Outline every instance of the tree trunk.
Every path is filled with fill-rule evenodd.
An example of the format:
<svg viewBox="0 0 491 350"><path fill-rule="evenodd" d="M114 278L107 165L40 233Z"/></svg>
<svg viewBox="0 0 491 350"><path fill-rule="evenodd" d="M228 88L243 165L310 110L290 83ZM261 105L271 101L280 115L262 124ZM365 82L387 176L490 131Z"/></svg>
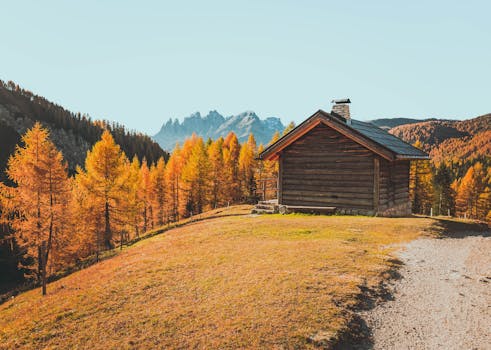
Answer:
<svg viewBox="0 0 491 350"><path fill-rule="evenodd" d="M46 258L47 249L46 245L46 241L43 241L38 251L39 255L39 267L41 280L42 290L42 296L46 295L46 276L47 278L46 271L46 267L47 263Z"/></svg>
<svg viewBox="0 0 491 350"><path fill-rule="evenodd" d="M144 223L143 228L143 232L144 234L147 230L147 208L146 203L143 211L143 217Z"/></svg>
<svg viewBox="0 0 491 350"><path fill-rule="evenodd" d="M113 248L112 241L112 234L110 226L110 212L109 203L110 202L106 201L105 206L105 225L104 240L104 244L106 249L110 249Z"/></svg>

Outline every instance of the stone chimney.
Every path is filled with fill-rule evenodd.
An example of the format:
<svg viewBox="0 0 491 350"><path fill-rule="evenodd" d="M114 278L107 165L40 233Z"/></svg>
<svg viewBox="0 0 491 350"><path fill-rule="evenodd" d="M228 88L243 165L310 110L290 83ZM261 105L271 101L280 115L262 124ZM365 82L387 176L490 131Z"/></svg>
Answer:
<svg viewBox="0 0 491 350"><path fill-rule="evenodd" d="M351 102L349 98L345 98L347 99L336 99L331 101L333 104L332 108L331 113L337 116L344 118L347 124L351 124L351 120L350 113L349 105Z"/></svg>

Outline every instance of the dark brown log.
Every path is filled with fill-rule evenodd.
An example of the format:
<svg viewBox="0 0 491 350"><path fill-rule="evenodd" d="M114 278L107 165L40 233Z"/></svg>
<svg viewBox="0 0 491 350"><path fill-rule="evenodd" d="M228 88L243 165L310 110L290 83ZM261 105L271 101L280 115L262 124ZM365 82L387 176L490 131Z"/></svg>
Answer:
<svg viewBox="0 0 491 350"><path fill-rule="evenodd" d="M297 190L319 192L339 192L351 194L372 194L372 188L368 186L349 186L349 184L344 183L342 184L334 185L331 183L324 183L323 185L313 184L308 182L300 183L289 183L284 180L283 187L283 191L293 190ZM387 195L387 191L380 193Z"/></svg>
<svg viewBox="0 0 491 350"><path fill-rule="evenodd" d="M375 212L379 211L378 210L379 198L379 185L380 187L379 180L379 172L380 168L379 159L378 157L374 157L374 170L373 191L373 203Z"/></svg>
<svg viewBox="0 0 491 350"><path fill-rule="evenodd" d="M308 197L313 198L325 198L330 200L334 198L334 200L343 198L350 199L373 199L373 194L352 193L348 193L343 191L333 192L319 191L315 191L295 190L284 188L283 193L284 196L295 196L304 198Z"/></svg>
<svg viewBox="0 0 491 350"><path fill-rule="evenodd" d="M283 184L283 170L284 166L283 165L284 157L282 154L279 159L279 163L278 182L278 202L279 204L283 204L282 200L282 196L283 190L282 192Z"/></svg>
<svg viewBox="0 0 491 350"><path fill-rule="evenodd" d="M291 201L300 202L316 203L322 206L336 206L343 205L350 206L356 208L359 206L367 207L373 210L373 199L369 199L351 198L353 199L345 198L337 198L339 199L330 198L328 199L316 197L300 197L293 195L289 195L284 193L282 198L284 202L293 205Z"/></svg>

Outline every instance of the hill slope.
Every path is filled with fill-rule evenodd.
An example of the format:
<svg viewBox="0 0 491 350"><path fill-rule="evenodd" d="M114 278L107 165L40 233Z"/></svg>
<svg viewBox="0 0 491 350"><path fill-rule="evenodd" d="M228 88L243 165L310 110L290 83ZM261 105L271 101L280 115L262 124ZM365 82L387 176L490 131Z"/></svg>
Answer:
<svg viewBox="0 0 491 350"><path fill-rule="evenodd" d="M431 120L403 125L397 126L389 130L389 132L412 144L418 141L422 142L424 149L429 152L433 160L438 163L443 160L473 159L478 158L489 157L491 153L491 114L486 114L475 118L461 121L453 120Z"/></svg>
<svg viewBox="0 0 491 350"><path fill-rule="evenodd" d="M312 343L324 344L345 330L351 318L351 307L356 304L362 286L368 288L378 285L387 270L393 267L389 254L401 242L415 238L423 232L436 230L436 221L422 218L391 219L360 217L339 217L288 215L254 216L245 215L217 218L196 222L140 242L114 257L48 285L48 296L41 297L39 289L22 294L0 306L0 349L46 348L71 349L80 347L98 349L145 348L312 348ZM243 205L242 212L246 213L251 209Z"/></svg>
<svg viewBox="0 0 491 350"><path fill-rule="evenodd" d="M195 133L205 139L210 138L215 139L221 136L225 137L229 132L233 131L237 136L240 142L246 141L250 133L254 134L258 145L261 143L266 144L270 141L273 135L277 131L282 132L285 127L279 118L272 117L262 120L252 111L247 111L237 115L231 116L226 118L216 111L210 111L206 116L202 116L199 111L185 118L182 123L177 120L173 120L169 119L162 127L160 131L153 137L160 145L164 150L172 150L177 142L181 143Z"/></svg>
<svg viewBox="0 0 491 350"><path fill-rule="evenodd" d="M111 131L116 141L130 158L136 154L140 159L144 157L153 162L162 156L169 156L151 138L143 134L127 131L123 126L113 123L99 122L95 123L88 116L73 113L29 91L22 89L12 82L6 83L0 80L0 137L0 180L5 180L3 172L8 158L23 133L37 121L50 129L51 137L55 144L62 152L69 165L69 169L73 172L77 165L83 165L87 150L101 137L103 124Z"/></svg>

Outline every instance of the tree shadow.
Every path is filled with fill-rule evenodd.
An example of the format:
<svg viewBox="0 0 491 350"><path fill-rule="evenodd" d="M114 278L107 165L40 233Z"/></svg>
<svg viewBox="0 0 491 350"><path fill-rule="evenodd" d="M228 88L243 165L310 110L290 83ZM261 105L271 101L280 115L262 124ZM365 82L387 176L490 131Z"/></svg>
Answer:
<svg viewBox="0 0 491 350"><path fill-rule="evenodd" d="M347 327L349 331L342 335L338 340L332 347L333 350L345 350L349 349L358 350L368 350L373 349L374 345L372 333L366 322L363 318L356 314L349 323Z"/></svg>
<svg viewBox="0 0 491 350"><path fill-rule="evenodd" d="M394 300L393 294L386 281L392 281L401 279L402 277L398 270L403 265L402 261L396 258L392 258L388 261L391 265L390 269L385 272L386 277L385 281L381 282L376 288L370 288L363 285L359 286L361 292L358 297L356 305L353 309L354 313L345 330L333 345L332 349L337 350L344 350L348 349L359 350L368 350L374 348L373 334L370 328L359 312L364 311L368 311L374 308L379 304Z"/></svg>
<svg viewBox="0 0 491 350"><path fill-rule="evenodd" d="M464 221L453 219L435 218L439 233L441 238L464 238L470 236L479 236L488 237L491 235L491 231L487 224L482 222Z"/></svg>

